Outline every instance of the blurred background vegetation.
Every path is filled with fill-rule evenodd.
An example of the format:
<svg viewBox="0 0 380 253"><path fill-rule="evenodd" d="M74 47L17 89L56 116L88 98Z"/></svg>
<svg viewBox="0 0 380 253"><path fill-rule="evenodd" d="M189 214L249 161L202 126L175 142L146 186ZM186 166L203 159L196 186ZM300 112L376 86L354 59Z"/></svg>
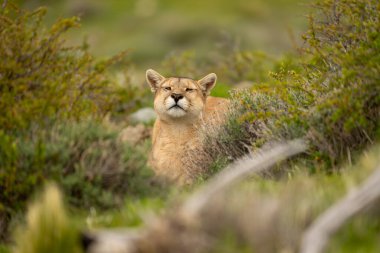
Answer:
<svg viewBox="0 0 380 253"><path fill-rule="evenodd" d="M68 1L24 1L23 6L34 8L41 5L47 5L50 11L47 22L52 22L58 17L82 16L82 27L81 32L82 36L87 33L97 55L103 56L117 53L126 48L132 48L135 62L144 62L151 63L152 59L157 63L171 50L197 49L201 53L207 53L223 40L225 35L240 41L242 47L246 49L264 49L268 51L280 53L288 49L291 44L286 33L286 27L294 29L294 25L297 25L297 30L301 27L305 28L305 20L301 17L305 2L276 0L272 1L263 1L257 0L251 3L239 0L234 2L226 1L183 1L161 0L103 1L70 0ZM81 36L70 36L72 40ZM273 32L275 28L277 28L278 33Z"/></svg>
<svg viewBox="0 0 380 253"><path fill-rule="evenodd" d="M307 21L304 17L307 1L291 0L274 0L266 1L262 0L248 1L239 0L235 1L220 0L200 1L146 0L134 0L126 1L112 0L108 1L94 0L70 0L64 1L34 0L18 1L24 7L31 9L43 5L48 6L47 24L51 24L59 17L81 16L81 28L70 31L64 36L70 44L79 44L85 37L91 46L90 52L99 57L108 57L126 49L130 50L129 57L130 61L139 71L136 77L141 83L143 70L150 68L158 68L163 60L171 56L176 57L185 51L189 56L199 59L212 61L234 50L264 51L270 55L277 57L290 50L294 49L294 43L301 42L299 34L306 29ZM225 83L230 80L220 80Z"/></svg>
<svg viewBox="0 0 380 253"><path fill-rule="evenodd" d="M377 0L301 1L270 0L242 1L213 0L207 1L142 0L121 1L79 0L56 1L49 0L2 1L0 15L0 252L10 252L13 245L16 252L57 252L78 251L77 239L79 230L87 228L142 225L147 212L160 213L176 204L199 184L183 189L176 189L156 178L146 164L150 146L151 121L138 124L129 116L140 108L152 106L153 97L144 81L144 71L151 67L166 75L181 75L199 78L210 72L218 73L218 83L212 94L231 98L233 106L228 122L220 129L207 133L205 140L206 149L197 154L189 154L192 165L204 167L205 174L199 181L200 185L232 161L247 153L269 146L274 142L303 137L310 143L306 153L278 166L262 177L250 178L226 197L235 205L228 207L216 201L203 232L215 239L210 252L296 252L301 232L324 210L365 178L379 162L380 114L380 5ZM333 242L329 252L378 252L380 246L377 242L380 229L379 209L375 208L354 220L341 231ZM24 218L28 205L52 180L63 194L62 200L55 187L47 187L42 197L29 207L28 216ZM54 244L44 244L46 231L62 231ZM264 224L246 222L271 219L271 231L262 234ZM245 209L246 201L238 196L250 196L252 209ZM278 209L270 213L272 200L276 201ZM43 219L47 214L51 225L45 226ZM224 222L214 221L214 217L225 217Z"/></svg>

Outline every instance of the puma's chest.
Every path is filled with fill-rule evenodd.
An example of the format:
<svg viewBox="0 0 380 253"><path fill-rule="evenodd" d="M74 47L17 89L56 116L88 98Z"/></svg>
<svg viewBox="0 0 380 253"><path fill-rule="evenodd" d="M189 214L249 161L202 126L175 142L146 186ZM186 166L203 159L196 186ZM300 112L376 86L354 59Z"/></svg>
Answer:
<svg viewBox="0 0 380 253"><path fill-rule="evenodd" d="M150 159L150 163L157 175L165 177L178 182L184 182L190 179L188 174L184 171L186 167L185 164L187 160L186 157L190 150L197 148L201 144L199 134L193 129L181 129L180 131L172 130L170 132L164 131L157 131L157 134L154 139L153 144L152 151Z"/></svg>

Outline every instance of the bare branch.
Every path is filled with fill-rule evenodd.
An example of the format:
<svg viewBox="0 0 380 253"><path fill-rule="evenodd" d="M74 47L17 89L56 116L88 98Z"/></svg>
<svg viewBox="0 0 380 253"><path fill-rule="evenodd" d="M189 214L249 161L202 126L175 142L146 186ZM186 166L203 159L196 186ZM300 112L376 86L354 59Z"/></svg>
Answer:
<svg viewBox="0 0 380 253"><path fill-rule="evenodd" d="M258 154L250 154L240 159L228 166L197 191L186 201L182 207L181 212L186 218L192 219L196 217L209 201L213 197L217 194L222 192L235 183L245 178L249 175L260 172L291 156L305 151L307 145L301 140L294 140L286 143L280 144L265 152L264 153L258 152Z"/></svg>
<svg viewBox="0 0 380 253"><path fill-rule="evenodd" d="M106 230L87 232L82 235L82 244L86 252L97 253L106 253L104 252L113 253L129 253L135 251L135 245L136 241L143 236L143 230L121 229L115 229L113 230Z"/></svg>
<svg viewBox="0 0 380 253"><path fill-rule="evenodd" d="M301 253L320 253L324 251L331 236L337 232L340 227L352 217L356 215L372 204L377 200L380 199L380 167L379 165L375 172L357 189L349 193L340 201L331 207L317 218L314 222L304 234L301 244Z"/></svg>

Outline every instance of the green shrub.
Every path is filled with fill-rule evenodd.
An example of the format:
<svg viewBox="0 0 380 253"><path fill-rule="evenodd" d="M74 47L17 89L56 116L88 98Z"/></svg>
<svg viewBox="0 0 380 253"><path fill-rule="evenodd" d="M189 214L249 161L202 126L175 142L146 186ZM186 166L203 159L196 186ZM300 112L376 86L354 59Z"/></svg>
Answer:
<svg viewBox="0 0 380 253"><path fill-rule="evenodd" d="M79 26L79 19L75 17L58 21L49 28L44 27L43 20L46 13L45 7L31 12L22 10L9 2L0 7L0 194L0 240L5 237L8 223L13 215L24 210L26 201L45 181L55 180L67 195L69 203L77 207L87 207L109 208L122 204L125 193L134 196L149 192L152 183L150 170L146 166L146 154L149 147L149 142L133 148L118 141L117 130L113 130L100 122L106 114L112 116L132 111L144 104L149 91L132 85L127 72L122 74L109 68L116 63L120 63L125 54L124 52L108 60L96 60L88 51L88 46L85 42L80 46L66 46L63 36L68 30Z"/></svg>
<svg viewBox="0 0 380 253"><path fill-rule="evenodd" d="M234 109L229 122L222 130L222 134L207 144L206 151L211 155L208 164L221 163L219 158L227 155L234 158L273 141L303 137L309 140L311 146L306 158L311 170L333 170L341 161L348 160L359 150L369 143L373 143L378 136L380 113L380 32L379 17L380 2L374 1L361 1L318 1L314 6L314 13L310 18L310 27L304 38L306 43L300 56L289 57L274 66L275 71L270 72L271 81L255 85L249 90L236 91L233 95ZM245 151L236 153L236 150Z"/></svg>
<svg viewBox="0 0 380 253"><path fill-rule="evenodd" d="M51 28L45 28L42 23L47 10L43 7L31 12L19 9L9 2L0 11L0 38L2 42L0 46L0 127L7 132L25 129L32 127L43 127L56 121L65 119L76 120L86 117L99 117L111 110L113 106L117 104L119 88L111 83L108 73L109 67L123 58L125 53L120 54L109 60L97 61L88 52L88 46L85 42L80 46L72 47L66 46L62 37L64 33L71 29L79 26L79 19L75 17L57 21Z"/></svg>
<svg viewBox="0 0 380 253"><path fill-rule="evenodd" d="M125 197L141 197L151 195L154 191L155 196L160 196L161 185L153 180L153 173L147 166L147 154L151 143L147 141L133 147L126 143L119 142L118 131L97 122L90 121L76 124L58 124L48 130L41 130L28 134L29 138L21 137L16 137L0 132L0 165L1 169L0 178L0 217L6 224L14 214L24 210L25 203L44 182L53 180L61 187L67 197L69 203L75 208L86 208L95 207L99 209L113 208L122 205Z"/></svg>
<svg viewBox="0 0 380 253"><path fill-rule="evenodd" d="M342 151L347 148L355 148L360 147L369 142L373 142L375 132L379 125L380 97L380 32L379 13L380 5L379 1L349 1L321 1L316 3L314 7L317 17L315 22L311 16L310 21L310 29L304 37L309 46L304 50L310 58L307 67L308 73L317 73L312 80L319 89L321 94L314 107L316 112L310 118L314 127L313 130L324 135L323 141L314 134L314 138L320 147L324 141L328 143L323 149L331 157L336 159L343 156Z"/></svg>

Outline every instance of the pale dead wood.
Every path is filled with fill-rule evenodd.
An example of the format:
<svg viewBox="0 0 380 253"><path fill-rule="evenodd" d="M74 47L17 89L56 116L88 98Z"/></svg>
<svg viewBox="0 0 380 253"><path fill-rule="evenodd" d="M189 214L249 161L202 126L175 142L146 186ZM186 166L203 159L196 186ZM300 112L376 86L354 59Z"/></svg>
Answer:
<svg viewBox="0 0 380 253"><path fill-rule="evenodd" d="M199 213L206 207L209 200L217 194L221 194L233 184L247 177L248 175L260 172L271 167L281 161L293 155L303 152L306 148L306 144L301 140L296 140L285 143L279 144L269 150L247 155L229 166L214 177L210 181L189 197L179 209L178 215L183 218L185 223L189 224L194 222ZM130 230L116 231L109 230L103 231L94 231L85 235L94 242L86 246L86 252L93 253L127 253L134 252L135 248L135 243L139 240L144 239L145 232L149 227L143 230L131 231ZM160 222L158 217L153 223Z"/></svg>
<svg viewBox="0 0 380 253"><path fill-rule="evenodd" d="M117 229L113 230L107 230L87 232L82 239L86 252L97 253L103 253L107 252L116 253L127 253L135 251L135 241L143 236L143 231L138 230L126 229Z"/></svg>
<svg viewBox="0 0 380 253"><path fill-rule="evenodd" d="M215 176L206 184L190 196L180 209L183 216L190 219L195 219L196 217L206 205L213 196L221 193L233 184L247 177L248 175L261 172L271 167L280 161L302 152L306 149L306 144L301 140L296 140L280 144L263 153L258 151L256 154L249 154L228 166Z"/></svg>
<svg viewBox="0 0 380 253"><path fill-rule="evenodd" d="M301 242L301 246L300 253L320 253L324 251L330 239L338 230L345 223L351 218L367 208L380 198L380 166L378 166L374 173L357 189L354 190L349 193L341 200L319 216L314 222L306 231Z"/></svg>

